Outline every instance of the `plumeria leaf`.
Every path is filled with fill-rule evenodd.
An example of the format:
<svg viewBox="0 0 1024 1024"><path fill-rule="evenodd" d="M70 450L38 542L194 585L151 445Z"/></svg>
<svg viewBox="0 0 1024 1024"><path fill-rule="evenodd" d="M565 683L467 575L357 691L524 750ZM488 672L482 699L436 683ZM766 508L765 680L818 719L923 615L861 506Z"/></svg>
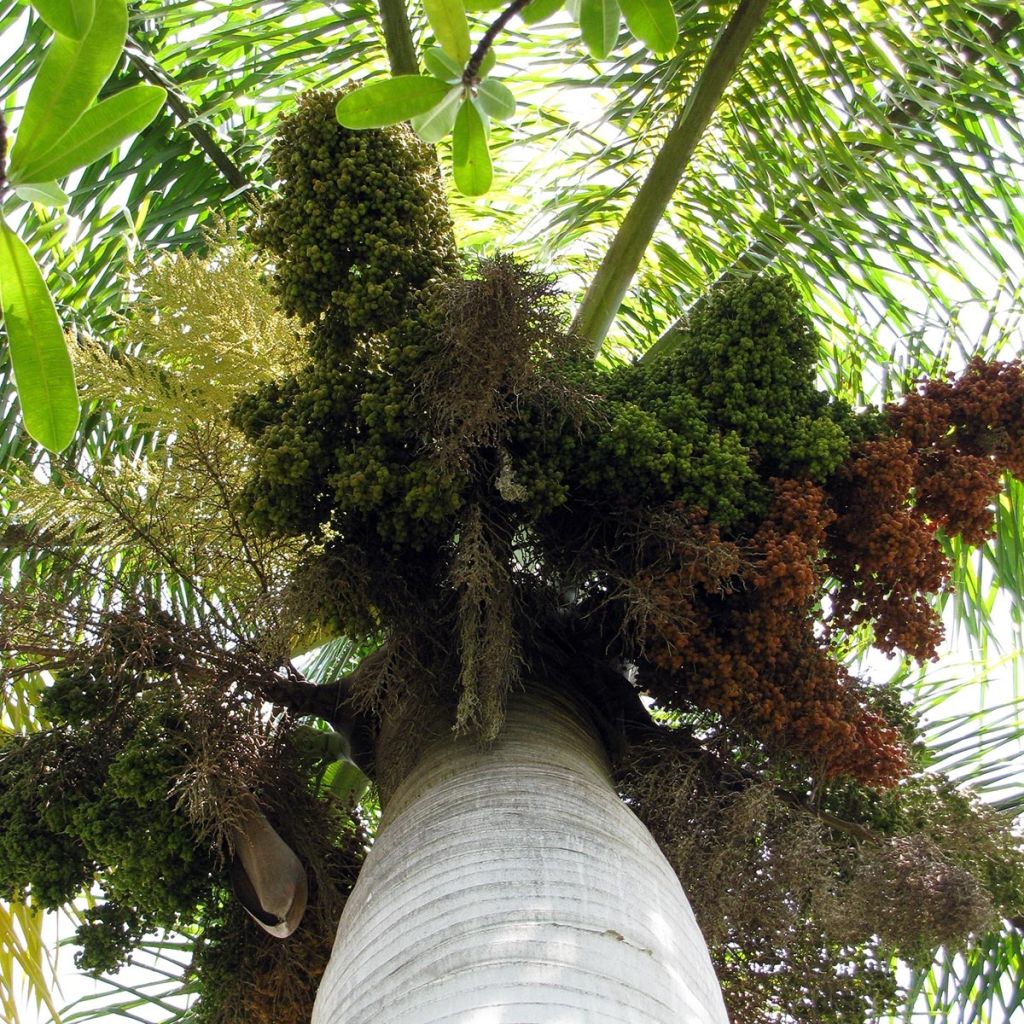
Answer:
<svg viewBox="0 0 1024 1024"><path fill-rule="evenodd" d="M510 90L499 82L489 79L480 83L478 90L478 96L479 104L490 117L504 121L513 117L516 109L516 99Z"/></svg>
<svg viewBox="0 0 1024 1024"><path fill-rule="evenodd" d="M665 54L672 50L676 43L679 31L672 0L619 0L629 31L656 54Z"/></svg>
<svg viewBox="0 0 1024 1024"><path fill-rule="evenodd" d="M528 24L538 23L552 16L565 5L565 0L533 0L521 13L522 20Z"/></svg>
<svg viewBox="0 0 1024 1024"><path fill-rule="evenodd" d="M468 62L470 55L470 39L468 22L462 0L423 0L424 11L437 40L444 52L463 66Z"/></svg>
<svg viewBox="0 0 1024 1024"><path fill-rule="evenodd" d="M488 192L492 181L492 167L487 138L487 130L483 119L475 104L470 100L464 100L460 106L454 127L452 152L455 182L460 191L466 196L477 196Z"/></svg>
<svg viewBox="0 0 1024 1024"><path fill-rule="evenodd" d="M120 57L127 32L127 9L125 0L96 0L95 16L87 32L81 39L73 39L59 34L55 36L37 74L29 94L11 154L10 174L13 178L20 175L23 167L51 157L62 144L62 138L92 103Z"/></svg>
<svg viewBox="0 0 1024 1024"><path fill-rule="evenodd" d="M336 115L340 124L351 129L377 128L398 123L429 112L445 98L451 88L449 84L429 75L403 75L369 83L343 96L336 105Z"/></svg>
<svg viewBox="0 0 1024 1024"><path fill-rule="evenodd" d="M50 451L59 452L71 442L78 424L79 408L74 373L54 304L38 266L24 243L0 219L0 307L7 333L11 359L26 429L31 436Z"/></svg>
<svg viewBox="0 0 1024 1024"><path fill-rule="evenodd" d="M47 157L25 163L11 180L44 181L61 178L78 168L89 164L109 153L126 139L138 133L151 122L163 104L166 94L164 88L140 83L102 101L86 111L61 139L59 148L53 149Z"/></svg>
<svg viewBox="0 0 1024 1024"><path fill-rule="evenodd" d="M70 199L55 181L19 184L14 187L15 194L27 201L55 207L65 207Z"/></svg>
<svg viewBox="0 0 1024 1024"><path fill-rule="evenodd" d="M432 144L438 142L452 132L462 99L463 87L456 83L450 90L443 100L428 112L411 119L412 127L423 141Z"/></svg>
<svg viewBox="0 0 1024 1024"><path fill-rule="evenodd" d="M599 59L605 58L611 51L618 38L620 21L620 8L617 0L581 0L580 7L579 22L583 41L591 55Z"/></svg>
<svg viewBox="0 0 1024 1024"><path fill-rule="evenodd" d="M464 67L448 55L439 47L429 47L423 55L424 64L431 75L445 82L453 82L461 79Z"/></svg>
<svg viewBox="0 0 1024 1024"><path fill-rule="evenodd" d="M95 11L95 0L31 0L32 5L38 12L47 25L56 32L73 39L80 40L84 37L92 23Z"/></svg>

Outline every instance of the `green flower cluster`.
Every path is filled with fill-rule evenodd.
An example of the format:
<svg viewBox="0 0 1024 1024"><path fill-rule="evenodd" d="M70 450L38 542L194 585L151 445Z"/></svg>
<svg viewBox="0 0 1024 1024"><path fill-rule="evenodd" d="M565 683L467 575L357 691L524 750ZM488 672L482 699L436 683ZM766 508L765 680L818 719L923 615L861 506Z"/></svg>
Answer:
<svg viewBox="0 0 1024 1024"><path fill-rule="evenodd" d="M444 328L425 294L423 306L418 314L407 318L388 334L374 366L367 366L363 386L355 407L355 429L336 450L336 465L329 479L336 512L333 524L342 534L369 528L389 548L421 550L444 541L469 483L469 472L439 460L432 444L429 410L416 384L432 348L423 340L437 337Z"/></svg>
<svg viewBox="0 0 1024 1024"><path fill-rule="evenodd" d="M353 338L394 325L411 292L454 263L455 253L450 219L438 179L438 168L430 150L405 125L380 131L349 131L339 126L333 113L339 94L313 92L300 97L297 113L281 120L269 163L283 184L265 207L252 239L277 258L276 286L285 311L313 324L329 313L329 324L317 331L317 342L344 349Z"/></svg>
<svg viewBox="0 0 1024 1024"><path fill-rule="evenodd" d="M278 195L268 203L252 239L276 258L275 284L285 309L311 323L310 362L294 376L263 387L237 402L231 419L256 445L254 471L241 503L252 522L269 533L317 533L327 527L348 537L358 536L371 546L381 542L417 549L436 539L429 529L458 507L458 486L423 457L424 419L409 386L423 351L419 339L434 329L421 315L407 312L421 305L420 294L431 279L453 272L455 257L451 225L435 164L427 148L405 127L354 133L339 126L333 114L337 94L315 93L302 97L296 113L282 122L271 160L282 181Z"/></svg>
<svg viewBox="0 0 1024 1024"><path fill-rule="evenodd" d="M284 534L316 533L326 526L343 536L364 538L368 544L418 550L440 541L439 524L447 523L460 506L466 478L450 467L442 466L430 456L427 417L413 386L425 349L415 341L432 330L422 317L403 321L383 338L359 347L344 364L316 360L282 383L269 385L237 403L232 420L256 443L258 463L241 500L250 519L263 530Z"/></svg>
<svg viewBox="0 0 1024 1024"><path fill-rule="evenodd" d="M650 362L601 370L572 345L548 283L500 257L466 276L456 273L442 195L422 148L404 131L348 133L333 120L333 95L307 96L284 125L273 156L282 183L253 239L276 257L277 287L286 309L311 322L310 362L293 376L239 399L232 419L254 443L253 471L241 502L250 521L268 533L309 535L362 554L362 561L392 572L420 597L447 578L446 564L458 546L464 509L485 505L504 521L507 536L535 537L546 552L572 548L575 564L581 564L580 538L598 535L610 512L676 503L703 512L728 535L741 536L763 518L776 475L823 482L847 456L859 419L814 387L818 340L789 282L763 275L717 286L695 309L674 351ZM350 623L389 616L374 600L340 615ZM382 193L382 167L390 177ZM559 586L553 562L550 583Z"/></svg>
<svg viewBox="0 0 1024 1024"><path fill-rule="evenodd" d="M756 454L757 469L762 477L773 475L804 476L821 481L833 472L850 450L840 422L848 413L848 407L838 406L814 386L819 341L792 283L784 277L761 276L724 283L708 294L691 313L676 356L653 364L650 381L656 395L664 389L685 391L694 396L709 424L722 433L735 432Z"/></svg>
<svg viewBox="0 0 1024 1024"><path fill-rule="evenodd" d="M730 527L750 511L750 504L761 497L762 488L751 462L751 452L737 431L719 431L709 422L695 396L681 389L671 390L660 369L635 366L612 372L607 382L608 425L589 440L574 474L578 493L590 497L616 498L631 502L638 498L648 506L675 500L706 511L714 522Z"/></svg>
<svg viewBox="0 0 1024 1024"><path fill-rule="evenodd" d="M536 516L568 503L573 509L636 506L647 508L671 501L701 510L726 531L756 522L766 510L769 478L778 475L824 481L844 459L862 426L846 404L832 400L813 386L818 342L791 284L783 278L757 277L719 286L696 307L676 349L661 358L604 371L591 368L581 371L581 385L598 397L583 429L573 436L564 419L526 417L512 427L515 480L530 494L527 502Z"/></svg>
<svg viewBox="0 0 1024 1024"><path fill-rule="evenodd" d="M330 516L331 506L326 480L334 465L333 444L350 433L354 425L353 414L365 376L354 369L310 364L283 381L270 383L239 399L231 413L232 421L256 444L254 471L240 501L251 521L261 529L280 534L315 533Z"/></svg>
<svg viewBox="0 0 1024 1024"><path fill-rule="evenodd" d="M181 778L187 754L174 714L139 695L122 692L96 674L86 673L62 675L44 695L39 708L52 727L42 732L9 738L0 749L0 894L20 898L30 891L36 904L53 909L70 900L97 878L104 892L104 903L90 912L76 937L83 949L77 959L81 967L98 972L115 968L147 929L173 927L210 899L216 867L211 849L197 837L169 794L175 779Z"/></svg>

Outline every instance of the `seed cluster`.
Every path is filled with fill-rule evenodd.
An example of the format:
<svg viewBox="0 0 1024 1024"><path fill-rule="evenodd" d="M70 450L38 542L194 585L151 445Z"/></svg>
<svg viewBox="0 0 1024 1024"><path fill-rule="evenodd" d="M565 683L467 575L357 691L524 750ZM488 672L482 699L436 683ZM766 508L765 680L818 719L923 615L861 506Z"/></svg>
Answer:
<svg viewBox="0 0 1024 1024"><path fill-rule="evenodd" d="M990 503L1005 469L1021 469L1024 390L1020 365L973 363L959 380L929 382L896 407L859 414L814 387L818 340L790 282L768 274L719 284L694 308L674 350L655 360L601 371L567 334L557 299L543 278L503 257L458 271L451 258L449 228L430 175L404 174L402 214L365 202L378 188L378 166L423 168L416 144L403 132L347 133L333 122L330 98L318 96L287 122L274 158L284 183L255 238L278 258L278 286L286 306L313 321L309 364L292 378L265 387L237 403L234 420L254 441L256 462L243 504L250 520L269 531L313 534L332 564L372 566L367 575L390 584L336 587L319 612L340 629L391 632L427 618L462 651L458 622L493 622L495 635L509 636L509 614L528 622L538 591L555 603L574 592L577 613L595 618L665 708L706 708L749 731L778 757L801 760L823 776L891 786L907 769L900 738L873 703L871 690L838 666L831 645L836 630L871 624L879 647L922 657L932 655L942 632L926 598L946 584L949 570L934 533L939 528L977 542L991 527ZM353 281L400 281L379 307ZM505 593L502 615L457 603ZM464 586L464 565L488 565L493 578ZM480 521L503 550L479 550ZM312 234L328 239L334 255L325 259ZM328 151L338 171L323 184ZM823 627L822 599L828 594L832 614Z"/></svg>
<svg viewBox="0 0 1024 1024"><path fill-rule="evenodd" d="M228 655L218 645L204 646L201 631L177 622L160 610L133 608L86 619L89 642L69 651L62 670L40 696L40 731L5 737L0 744L0 893L52 910L77 898L82 891L96 890L101 899L85 911L76 935L78 966L91 972L110 972L123 963L147 932L217 924L232 902L228 872L239 794L256 799L286 843L293 848L311 875L309 917L318 947L328 946L365 845L365 836L340 804L318 798L311 767L290 740L288 719L268 722L259 700L245 699L244 680L267 679L273 671L251 652ZM223 1004L212 977L205 1007ZM311 998L316 980L290 990ZM244 938L248 947L254 942L253 925Z"/></svg>
<svg viewBox="0 0 1024 1024"><path fill-rule="evenodd" d="M285 311L313 324L330 311L330 326L318 334L319 341L342 347L364 333L392 325L405 306L409 294L455 260L451 226L431 151L405 126L372 133L341 130L333 116L338 94L311 92L300 98L297 113L280 121L270 163L282 186L266 206L252 239L277 258L276 288Z"/></svg>

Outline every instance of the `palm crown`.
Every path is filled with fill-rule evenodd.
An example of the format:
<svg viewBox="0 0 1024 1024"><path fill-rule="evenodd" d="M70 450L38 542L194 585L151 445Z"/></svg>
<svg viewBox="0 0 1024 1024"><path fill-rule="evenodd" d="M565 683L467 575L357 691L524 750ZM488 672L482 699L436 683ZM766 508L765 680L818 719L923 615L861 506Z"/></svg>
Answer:
<svg viewBox="0 0 1024 1024"><path fill-rule="evenodd" d="M788 5L755 11L735 67L659 205L644 179L660 140L694 129L686 113L721 56L719 30L737 16L731 5L676 7L682 35L664 59L627 36L601 60L578 48L564 12L526 31L513 20L495 44L503 79L521 99L519 121L489 128L497 179L486 200L441 199L430 152L404 129L361 135L335 126L332 95L304 100L271 149L269 136L300 91L384 73L375 6L240 5L185 32L193 10L135 11L112 90L140 80L166 86L171 102L119 155L82 172L68 210L89 225L76 243L65 220L25 209L20 230L49 266L57 307L83 331L160 355L157 371L119 366L89 344L78 355L88 410L73 449L49 469L63 487L41 493L20 468L38 462L10 410L5 421L10 570L23 586L5 614L9 633L26 621L59 664L60 680L40 697L40 656L12 646L11 727L85 741L111 699L128 709L116 732L119 791L92 792L78 775L81 806L117 816L148 786L159 797L142 812L148 827L207 852L173 876L128 850L120 890L94 916L93 967L119 959L109 937L196 920L181 909L207 900L219 843L231 840L223 809L262 783L270 805L323 759L300 752L279 760L281 736L240 693L287 703L299 683L279 659L309 628L379 641L450 678L457 722L494 732L516 654L566 643L557 615L568 594L588 625L570 641L632 661L680 743L665 757L628 759L619 784L666 844L684 820L720 837L729 823L694 810L723 786L759 800L763 847L802 849L829 866L858 827L894 838L845 894L908 958L955 936L942 919L880 922L862 881L918 884L894 865L954 863L973 898L955 909L968 928L1020 910L1018 884L972 853L1004 827L927 775L901 807L856 786L886 784L928 760L999 783L980 755L1016 744L1016 706L996 733L982 714L968 755L954 742L927 755L892 689L859 690L848 670L872 642L922 658L937 648L936 618L916 595L938 589L947 570L927 523L939 523L956 590L947 607L985 659L1000 609L1020 595L1020 484L1000 470L1019 472L1020 370L971 364L955 384L936 384L884 416L854 410L911 391L912 382L1012 344L1019 262L1019 18L1001 7ZM129 237L148 248L212 253L212 260L152 272L153 306L208 327L209 361L138 317L118 341ZM364 840L359 822L333 817L327 844L312 842L317 802L292 811L291 836L321 880L309 945L324 944ZM280 314L246 256L212 249L199 228L212 207L245 221L251 204L262 208L255 239L275 259ZM96 855L67 850L30 884L42 903L70 900L97 868ZM695 744L735 754L705 761L702 785L674 805L662 796ZM9 95L36 69L47 29L31 21L1 83ZM231 753L235 776L222 790L182 752L198 737ZM587 352L610 320L596 300L627 289L601 359L648 353L639 364L596 369ZM839 825L825 844L792 800L806 789L808 766L815 781L838 780L813 809ZM972 951L966 974L1016 957L1020 934L1012 928ZM895 677L907 695L942 695L942 670L902 664ZM356 680L371 705L402 672L379 654ZM869 950L856 1014L890 996ZM497 250L538 261L579 304L574 332L548 279ZM405 628L425 607L457 639L446 643ZM645 255L637 274L603 255L621 242ZM825 643L814 625L828 574L833 634ZM186 829L165 804L167 777L191 812ZM617 229L634 209L654 209L652 231ZM234 321L220 327L212 290L235 296ZM131 595L114 617L93 614L97 597ZM25 8L7 5L0 26L17 39ZM86 631L90 658L72 664L67 645ZM240 336L270 355L255 376ZM302 194L325 174L340 185L332 196ZM412 9L414 53L433 29ZM188 680L182 707L157 680ZM756 1000L756 987L734 966L734 991ZM130 905L154 872L168 887ZM262 192L266 156L285 185ZM32 578L47 580L46 601L23 597ZM486 257L466 271L453 241ZM365 590L324 586L324 577L367 581ZM117 467L146 451L140 479ZM911 828L900 815L942 823L943 831ZM708 921L730 914L705 894ZM211 937L239 922L205 919ZM355 244L344 222L371 224ZM360 188L386 199L368 213ZM965 986L963 999L1004 997ZM579 96L587 114L565 127ZM993 789L1013 811L1019 795Z"/></svg>

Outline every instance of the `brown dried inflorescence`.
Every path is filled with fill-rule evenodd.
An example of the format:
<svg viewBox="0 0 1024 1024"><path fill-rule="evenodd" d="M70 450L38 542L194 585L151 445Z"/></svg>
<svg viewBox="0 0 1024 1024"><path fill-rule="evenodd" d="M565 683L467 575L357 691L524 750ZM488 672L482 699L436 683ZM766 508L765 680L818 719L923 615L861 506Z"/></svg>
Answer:
<svg viewBox="0 0 1024 1024"><path fill-rule="evenodd" d="M649 617L648 656L658 669L645 674L645 681L658 700L676 707L681 698L742 726L774 749L789 751L812 763L825 776L847 775L879 786L892 785L906 772L905 756L897 735L871 707L863 686L836 663L824 640L814 634L816 604L821 585L820 553L829 527L835 517L820 486L793 480L776 480L771 510L744 547L748 553L729 593L719 583L710 592L705 582L690 575L677 607L686 620L670 623L661 603L661 615ZM708 544L716 542L716 534L707 533Z"/></svg>
<svg viewBox="0 0 1024 1024"><path fill-rule="evenodd" d="M506 694L519 679L521 651L515 625L516 594L511 575L511 544L487 517L484 509L475 505L468 512L452 565L451 580L458 593L456 616L460 659L459 694L456 728L462 730L474 725L479 735L488 740L494 739L500 730Z"/></svg>
<svg viewBox="0 0 1024 1024"><path fill-rule="evenodd" d="M418 372L417 387L431 419L435 442L448 455L460 454L464 457L477 447L502 445L508 425L519 416L521 402L548 398L559 404L573 404L576 397L559 384L559 366L581 355L582 341L568 333L560 304L561 297L551 280L506 254L479 261L476 276L463 279L448 279L434 286L438 336Z"/></svg>
<svg viewBox="0 0 1024 1024"><path fill-rule="evenodd" d="M1019 878L1019 840L1013 839L1009 819L990 821L993 812L971 807L937 778L924 776L909 781L906 792L886 794L889 816L867 828L819 808L832 802L827 785L814 800L775 781L758 767L759 755L734 737L722 758L677 742L679 736L666 729L665 736L630 750L618 779L622 794L653 835L681 879L713 958L733 1024L775 1024L779 1021L852 1022L881 1018L899 995L888 964L891 954L928 961L939 943L954 951L990 926L1017 899L1013 891L995 892L987 872Z"/></svg>
<svg viewBox="0 0 1024 1024"><path fill-rule="evenodd" d="M991 535L993 520L990 503L998 492L1001 474L1007 470L1019 478L1024 474L1024 372L1020 359L1004 363L974 358L960 377L925 381L917 392L907 395L900 404L887 409L898 435L910 444L917 459L914 476L915 507L951 534L961 536L967 543L980 544Z"/></svg>

